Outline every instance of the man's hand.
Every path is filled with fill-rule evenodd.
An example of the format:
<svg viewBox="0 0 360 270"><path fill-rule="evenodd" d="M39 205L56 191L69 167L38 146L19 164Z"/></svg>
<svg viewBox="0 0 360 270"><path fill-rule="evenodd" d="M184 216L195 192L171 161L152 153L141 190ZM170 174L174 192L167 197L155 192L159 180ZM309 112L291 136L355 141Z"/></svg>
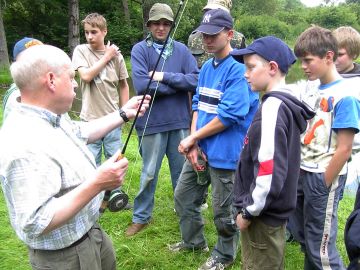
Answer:
<svg viewBox="0 0 360 270"><path fill-rule="evenodd" d="M100 191L107 190L112 190L119 187L123 184L128 167L128 161L125 157L117 160L120 154L120 150L117 153L106 161L100 166L98 167L96 176L94 180L96 185Z"/></svg>
<svg viewBox="0 0 360 270"><path fill-rule="evenodd" d="M114 44L111 44L110 46L110 42L109 40L106 46L105 44L105 52L104 57L109 61L115 57L119 56L120 52L121 52L118 47Z"/></svg>
<svg viewBox="0 0 360 270"><path fill-rule="evenodd" d="M241 214L238 214L236 219L236 223L238 227L241 230L239 231L243 231L247 229L251 223L251 221L243 218Z"/></svg>
<svg viewBox="0 0 360 270"><path fill-rule="evenodd" d="M135 96L130 99L122 108L125 112L127 117L130 119L134 118L135 117L141 103L141 101L143 98L142 94L141 96ZM151 98L151 96L150 95L146 95L143 103L139 112L139 116L143 116L147 109L148 109Z"/></svg>
<svg viewBox="0 0 360 270"><path fill-rule="evenodd" d="M162 81L164 76L164 72L159 72L155 71L153 78L154 81L158 81L160 82ZM154 71L150 71L149 73L149 77L151 77L151 76L153 72Z"/></svg>

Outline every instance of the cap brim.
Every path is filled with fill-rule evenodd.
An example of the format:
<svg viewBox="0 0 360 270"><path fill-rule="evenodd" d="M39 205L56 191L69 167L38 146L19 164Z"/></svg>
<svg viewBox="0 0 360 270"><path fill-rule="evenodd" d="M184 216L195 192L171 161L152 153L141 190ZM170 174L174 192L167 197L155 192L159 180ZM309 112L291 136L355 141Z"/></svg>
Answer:
<svg viewBox="0 0 360 270"><path fill-rule="evenodd" d="M212 25L201 25L194 31L199 32L209 35L215 35L219 33L226 28L224 27L223 27Z"/></svg>
<svg viewBox="0 0 360 270"><path fill-rule="evenodd" d="M244 55L252 54L256 53L252 50L250 50L246 48L242 49L235 49L230 52L230 56L231 54L233 58L237 61L241 63L244 63Z"/></svg>
<svg viewBox="0 0 360 270"><path fill-rule="evenodd" d="M150 22L154 21L158 21L162 19L165 19L173 23L173 18L172 18L168 16L161 15L157 15L155 16L154 16L150 18L149 19L147 22L147 26L148 26Z"/></svg>

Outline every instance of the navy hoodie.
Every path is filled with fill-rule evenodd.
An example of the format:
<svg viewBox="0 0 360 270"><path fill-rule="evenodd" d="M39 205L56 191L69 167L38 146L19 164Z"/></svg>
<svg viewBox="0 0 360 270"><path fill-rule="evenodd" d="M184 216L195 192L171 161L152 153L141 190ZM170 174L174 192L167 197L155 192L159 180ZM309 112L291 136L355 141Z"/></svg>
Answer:
<svg viewBox="0 0 360 270"><path fill-rule="evenodd" d="M307 120L311 119L314 115L313 111L291 94L288 88L284 88L275 90L265 94L262 99L262 103L253 120L245 138L243 147L237 169L234 190L234 205L239 212L243 207L254 218L258 218L268 225L274 226L278 226L285 223L296 204L296 198L297 186L300 168L300 134L306 130Z"/></svg>

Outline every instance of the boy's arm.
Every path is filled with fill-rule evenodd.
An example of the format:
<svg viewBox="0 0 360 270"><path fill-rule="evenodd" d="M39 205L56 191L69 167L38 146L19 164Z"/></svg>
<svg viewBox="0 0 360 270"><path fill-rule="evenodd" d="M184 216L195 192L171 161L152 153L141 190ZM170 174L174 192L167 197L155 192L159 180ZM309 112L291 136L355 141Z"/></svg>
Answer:
<svg viewBox="0 0 360 270"><path fill-rule="evenodd" d="M142 47L141 44L136 44L133 48L131 52L132 79L136 93L141 95L146 93L145 92L150 79L148 63L151 60L146 57L146 52L147 54L146 48ZM156 80L152 80L149 86L150 94L153 94L156 90L158 95L171 95L176 93L176 91L168 86Z"/></svg>
<svg viewBox="0 0 360 270"><path fill-rule="evenodd" d="M105 54L93 65L89 67L80 67L77 69L80 77L83 81L88 83L92 81L104 68L110 60L111 61L114 57L118 57L119 53L120 53L118 47L114 44L110 45L110 41L105 47Z"/></svg>
<svg viewBox="0 0 360 270"><path fill-rule="evenodd" d="M352 146L354 138L355 132L353 129L339 129L337 135L337 147L335 152L329 163L329 164L324 174L326 185L329 187L340 172L344 165L350 157L352 152Z"/></svg>
<svg viewBox="0 0 360 270"><path fill-rule="evenodd" d="M127 79L123 79L119 81L119 107L123 106L129 99L129 87L127 81Z"/></svg>

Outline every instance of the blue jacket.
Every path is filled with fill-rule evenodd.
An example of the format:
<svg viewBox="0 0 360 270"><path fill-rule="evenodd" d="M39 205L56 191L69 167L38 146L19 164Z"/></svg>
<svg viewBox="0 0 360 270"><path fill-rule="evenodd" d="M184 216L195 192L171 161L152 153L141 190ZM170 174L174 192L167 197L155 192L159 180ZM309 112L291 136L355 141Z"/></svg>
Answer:
<svg viewBox="0 0 360 270"><path fill-rule="evenodd" d="M206 155L210 166L215 168L235 170L246 132L258 107L258 94L252 92L244 76L245 66L239 63L232 57L228 56L215 66L212 58L203 65L200 73L197 91L193 99L193 103L192 107L194 111L198 111L198 115L196 127L198 129L204 126L217 116L227 129L219 133L201 140L197 143Z"/></svg>
<svg viewBox="0 0 360 270"><path fill-rule="evenodd" d="M146 124L145 135L180 129L189 128L191 120L190 115L190 95L195 92L197 84L199 71L195 59L185 45L174 40L172 55L164 62L162 57L156 71L164 71L164 77L162 82L152 81L149 89L152 96L152 108L148 110L143 117L139 117L136 123L136 129L140 137L143 133ZM134 46L131 53L132 75L133 84L137 94L144 94L150 78L148 73L153 70L158 59L159 55L152 46L147 46L146 41L141 41ZM146 120L150 112L150 116L147 123ZM154 96L155 90L157 94Z"/></svg>

